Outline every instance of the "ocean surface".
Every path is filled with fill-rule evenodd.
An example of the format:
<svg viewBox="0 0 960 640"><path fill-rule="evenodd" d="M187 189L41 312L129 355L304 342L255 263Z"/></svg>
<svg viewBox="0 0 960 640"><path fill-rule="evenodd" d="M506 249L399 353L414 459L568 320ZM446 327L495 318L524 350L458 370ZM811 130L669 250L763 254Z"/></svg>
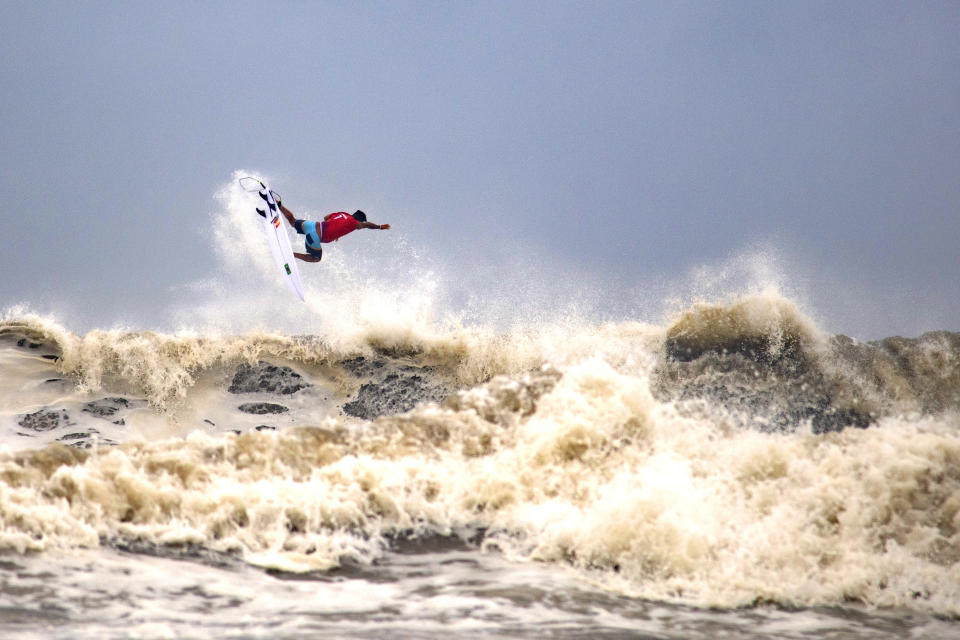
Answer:
<svg viewBox="0 0 960 640"><path fill-rule="evenodd" d="M960 334L943 332L864 343L823 332L787 298L769 291L714 304L694 304L668 322L544 323L499 331L468 326L354 327L347 340L342 333L93 330L76 334L52 318L9 310L0 325L0 636L7 639L50 638L956 638L960 627Z"/></svg>

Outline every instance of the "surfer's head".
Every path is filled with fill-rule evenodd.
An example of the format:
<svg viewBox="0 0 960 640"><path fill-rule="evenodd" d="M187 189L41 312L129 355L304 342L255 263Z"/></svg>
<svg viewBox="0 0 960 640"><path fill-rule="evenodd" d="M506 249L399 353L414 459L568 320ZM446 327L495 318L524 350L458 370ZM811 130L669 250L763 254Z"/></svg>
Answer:
<svg viewBox="0 0 960 640"><path fill-rule="evenodd" d="M361 210L357 210L353 215L354 218L359 222L366 222L367 220L366 214Z"/></svg>

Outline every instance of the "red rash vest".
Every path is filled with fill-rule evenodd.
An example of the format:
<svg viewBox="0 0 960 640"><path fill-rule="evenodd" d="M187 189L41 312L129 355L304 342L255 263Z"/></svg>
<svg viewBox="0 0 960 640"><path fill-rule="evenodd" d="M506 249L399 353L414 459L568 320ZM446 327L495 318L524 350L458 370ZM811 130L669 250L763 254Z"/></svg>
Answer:
<svg viewBox="0 0 960 640"><path fill-rule="evenodd" d="M332 213L329 218L321 223L321 243L328 243L334 241L358 228L358 221L349 214L345 212Z"/></svg>

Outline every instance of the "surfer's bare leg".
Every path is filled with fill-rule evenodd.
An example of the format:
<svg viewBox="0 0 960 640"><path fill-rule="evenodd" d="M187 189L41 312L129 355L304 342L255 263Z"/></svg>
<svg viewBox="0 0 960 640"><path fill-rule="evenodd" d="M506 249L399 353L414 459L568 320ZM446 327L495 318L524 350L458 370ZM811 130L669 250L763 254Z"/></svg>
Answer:
<svg viewBox="0 0 960 640"><path fill-rule="evenodd" d="M322 258L311 255L302 253L298 253L294 252L293 255L297 258L305 262L315 263L321 261Z"/></svg>
<svg viewBox="0 0 960 640"><path fill-rule="evenodd" d="M279 208L281 212L284 216L290 226L295 228L295 217L282 203L278 203Z"/></svg>

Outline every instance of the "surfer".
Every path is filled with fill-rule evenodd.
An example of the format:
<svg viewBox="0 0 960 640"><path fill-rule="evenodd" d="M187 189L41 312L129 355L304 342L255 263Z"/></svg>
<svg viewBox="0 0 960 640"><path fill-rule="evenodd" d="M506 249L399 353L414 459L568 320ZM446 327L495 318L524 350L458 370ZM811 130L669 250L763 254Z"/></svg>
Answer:
<svg viewBox="0 0 960 640"><path fill-rule="evenodd" d="M305 235L305 248L307 253L293 253L295 257L306 262L319 262L322 257L322 244L336 241L341 237L358 229L372 229L387 230L391 228L389 224L380 225L367 221L364 211L358 210L352 215L345 212L337 212L326 215L322 221L311 221L298 219L282 203L278 202L278 206L289 224L293 227L298 234Z"/></svg>

